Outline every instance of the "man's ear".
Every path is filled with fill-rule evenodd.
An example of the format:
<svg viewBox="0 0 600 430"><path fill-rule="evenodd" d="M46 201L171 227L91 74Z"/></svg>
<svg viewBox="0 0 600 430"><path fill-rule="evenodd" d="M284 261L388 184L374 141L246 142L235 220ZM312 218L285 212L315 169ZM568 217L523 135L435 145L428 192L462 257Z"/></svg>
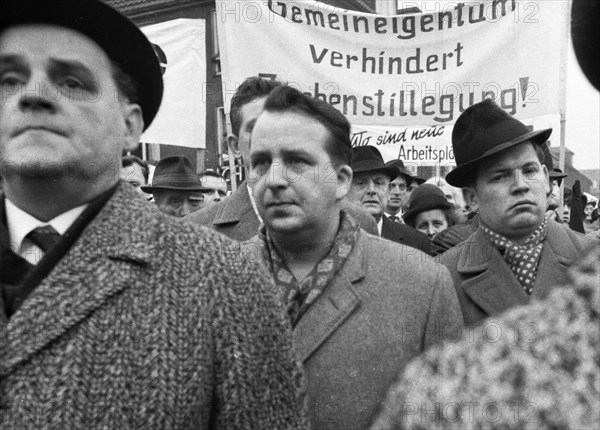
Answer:
<svg viewBox="0 0 600 430"><path fill-rule="evenodd" d="M229 134L227 137L227 142L229 150L235 157L237 159L241 159L242 154L240 149L239 146L239 142L238 137L233 134Z"/></svg>
<svg viewBox="0 0 600 430"><path fill-rule="evenodd" d="M478 208L478 199L477 194L474 187L472 186L468 186L470 187L466 187L462 188L463 196L471 211L476 211Z"/></svg>
<svg viewBox="0 0 600 430"><path fill-rule="evenodd" d="M124 149L128 151L134 151L138 146L140 142L140 138L144 127L144 123L141 106L135 104L123 104L123 112L125 124Z"/></svg>
<svg viewBox="0 0 600 430"><path fill-rule="evenodd" d="M337 168L337 179L336 200L340 201L345 198L349 191L352 183L353 173L351 167L347 165L342 165Z"/></svg>
<svg viewBox="0 0 600 430"><path fill-rule="evenodd" d="M547 168L544 164L542 164L542 168L544 173L546 186L546 197L548 197L551 195L553 187L549 177L549 172Z"/></svg>

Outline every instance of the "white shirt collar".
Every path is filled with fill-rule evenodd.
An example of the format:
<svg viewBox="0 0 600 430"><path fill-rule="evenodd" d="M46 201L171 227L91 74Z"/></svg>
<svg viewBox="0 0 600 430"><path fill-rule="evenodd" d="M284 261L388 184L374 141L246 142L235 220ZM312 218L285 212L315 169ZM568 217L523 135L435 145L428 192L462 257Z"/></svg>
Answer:
<svg viewBox="0 0 600 430"><path fill-rule="evenodd" d="M379 221L377 221L377 225L378 233L381 238L382 234L382 229L383 221L383 217L384 216L380 217Z"/></svg>
<svg viewBox="0 0 600 430"><path fill-rule="evenodd" d="M253 209L257 217L261 224L263 224L262 218L261 217L257 209L256 203L253 197L252 191L251 187L247 184L246 184L248 191L250 201Z"/></svg>
<svg viewBox="0 0 600 430"><path fill-rule="evenodd" d="M7 225L12 251L18 254L20 253L22 243L25 237L34 229L40 226L51 225L60 235L64 234L71 225L89 204L81 205L61 214L47 222L43 222L17 207L7 198L5 198L5 210Z"/></svg>

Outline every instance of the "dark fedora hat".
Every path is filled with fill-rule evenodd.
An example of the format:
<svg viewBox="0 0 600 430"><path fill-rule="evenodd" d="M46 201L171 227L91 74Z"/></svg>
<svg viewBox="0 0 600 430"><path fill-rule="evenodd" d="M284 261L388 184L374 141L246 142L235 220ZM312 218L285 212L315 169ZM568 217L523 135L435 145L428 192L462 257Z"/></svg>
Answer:
<svg viewBox="0 0 600 430"><path fill-rule="evenodd" d="M540 145L547 141L553 129L545 129L531 132L523 123L511 116L489 98L466 109L457 120L452 133L452 144L457 167L446 175L446 182L456 187L462 187L470 185L468 180L472 176L478 162L483 159L527 141Z"/></svg>
<svg viewBox="0 0 600 430"><path fill-rule="evenodd" d="M599 46L598 41L600 37L599 23L600 21L600 2L597 0L573 0L571 12L571 33L573 46L576 57L582 71L593 86L600 91L600 59L598 54Z"/></svg>
<svg viewBox="0 0 600 430"><path fill-rule="evenodd" d="M210 189L203 186L190 161L186 156L171 156L160 160L155 169L151 186L142 186L141 189L146 193L152 194L154 190L159 189L186 190L187 191L210 191Z"/></svg>
<svg viewBox="0 0 600 430"><path fill-rule="evenodd" d="M406 223L410 223L412 218L422 212L435 209L449 209L455 207L446 198L442 190L435 185L425 183L416 188L411 194L408 203L408 210L401 216Z"/></svg>
<svg viewBox="0 0 600 430"><path fill-rule="evenodd" d="M550 181L551 180L557 180L559 187L561 184L563 179L567 177L568 177L568 175L563 173L561 169L555 168L549 172Z"/></svg>
<svg viewBox="0 0 600 430"><path fill-rule="evenodd" d="M553 158L548 144L545 143L541 145L544 155L544 161L543 163L546 167L549 173L550 180L557 180L559 185L561 184L563 178L567 177L569 175L563 174L562 170L555 168L554 169Z"/></svg>
<svg viewBox="0 0 600 430"><path fill-rule="evenodd" d="M397 167L393 166L386 166L379 150L373 146L361 146L353 148L352 152L351 167L354 173L377 171L381 171L387 175L390 179L390 181L396 178L400 173Z"/></svg>
<svg viewBox="0 0 600 430"><path fill-rule="evenodd" d="M140 99L136 102L142 107L144 130L150 125L156 114L161 103L163 92L163 83L161 69L152 45L138 27L118 11L99 0L2 0L0 19L0 32L17 25L40 23L52 24L77 31L90 38L102 48L110 59L126 74L132 78L138 90Z"/></svg>
<svg viewBox="0 0 600 430"><path fill-rule="evenodd" d="M397 160L392 160L384 164L388 167L396 167L401 175L403 175L409 179L408 183L414 181L418 184L421 184L425 182L425 179L419 177L411 173L405 166L402 160L396 159Z"/></svg>

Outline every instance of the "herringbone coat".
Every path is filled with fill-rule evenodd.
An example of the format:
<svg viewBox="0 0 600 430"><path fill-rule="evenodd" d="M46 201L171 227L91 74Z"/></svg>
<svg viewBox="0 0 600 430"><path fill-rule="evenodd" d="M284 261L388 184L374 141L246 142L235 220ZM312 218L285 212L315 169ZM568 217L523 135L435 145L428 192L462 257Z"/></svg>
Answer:
<svg viewBox="0 0 600 430"><path fill-rule="evenodd" d="M9 320L0 311L0 429L209 429L295 429L304 427L301 393L301 376L292 355L289 331L273 293L271 281L250 262L241 260L228 239L214 232L178 221L160 213L142 199L127 185L122 184L62 259Z"/></svg>

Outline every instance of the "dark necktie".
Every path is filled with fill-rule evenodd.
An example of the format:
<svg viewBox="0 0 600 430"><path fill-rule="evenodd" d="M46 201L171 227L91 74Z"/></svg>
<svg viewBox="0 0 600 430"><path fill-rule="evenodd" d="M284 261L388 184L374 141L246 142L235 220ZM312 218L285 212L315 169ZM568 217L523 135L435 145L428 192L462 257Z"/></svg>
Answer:
<svg viewBox="0 0 600 430"><path fill-rule="evenodd" d="M392 222L399 222L399 218L395 215L390 215L389 218Z"/></svg>
<svg viewBox="0 0 600 430"><path fill-rule="evenodd" d="M45 253L60 239L61 235L50 225L45 225L47 226L38 227L31 231L26 237L28 239L32 241L36 245Z"/></svg>

